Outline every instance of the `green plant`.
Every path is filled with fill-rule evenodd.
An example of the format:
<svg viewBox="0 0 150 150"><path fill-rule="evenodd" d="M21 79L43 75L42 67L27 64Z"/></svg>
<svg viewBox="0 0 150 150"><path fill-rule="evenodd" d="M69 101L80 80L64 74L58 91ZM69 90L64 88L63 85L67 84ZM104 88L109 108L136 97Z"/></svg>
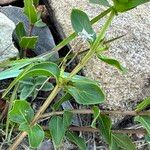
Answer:
<svg viewBox="0 0 150 150"><path fill-rule="evenodd" d="M30 33L27 35L22 23L19 23L16 28L16 33L18 37L20 49L20 60L10 61L3 63L3 67L8 67L10 68L0 73L0 79L4 79L14 77L16 77L2 95L5 97L14 87L13 95L10 102L6 131L8 133L10 122L16 123L16 125L20 131L23 131L14 142L10 149L15 149L27 134L28 136L30 146L34 148L39 146L44 138L44 131L41 126L36 122L45 115L42 115L58 93L62 90L65 92L64 96L52 106L54 110L58 110L61 104L73 97L77 103L85 105L94 105L102 103L105 101L105 95L103 91L96 81L84 77L76 75L87 63L91 58L95 55L102 61L117 68L121 71L125 71L125 68L116 60L103 55L104 51L108 50L108 44L107 46L108 41L105 41L105 34L113 19L117 13L126 11L150 0L127 0L121 1L117 0L113 0L114 4L112 7L107 0L90 0L90 2L106 6L108 9L90 21L86 13L77 9L72 9L71 17L72 25L75 31L75 32L63 41L52 50L59 51L64 46L74 39L78 35L85 39L89 44L89 49L79 63L73 70L71 73L65 72L65 64L67 57L63 58L61 65L48 61L50 57L52 57L54 52L49 53L29 59L26 58L25 50L34 48L38 37L34 37L31 35L31 31L34 25L41 24L41 20L35 6L39 1L24 0L25 5L24 12L27 15L30 22ZM102 136L108 145L110 150L124 149L128 149L132 150L136 149L135 146L127 135L117 133L113 133L111 120L106 114L110 113L102 114L98 107L94 106L92 111L83 110L79 111L80 110L72 111L66 110L62 112L52 112L48 115L50 117L49 127L50 133L56 149L60 147L65 136L69 140L77 145L80 149L85 150L86 146L85 141L75 133L69 130L73 114L79 113L88 114L93 114L93 121L91 124L92 129L98 128ZM141 123L147 131L147 139L149 139L150 129L150 125L149 120L150 116L150 112L139 112L149 105L149 99L147 99L137 107L136 111L133 112L129 115L136 115L135 120ZM33 93L33 100L37 95L37 88L45 91L52 90L52 91L44 103L40 108L36 114L35 114L29 103L25 100ZM91 25L96 22L108 14L109 14L106 22L103 26L97 35ZM56 81L55 87L50 83L45 81L54 77ZM20 100L18 100L18 93L20 93ZM120 112L121 115L124 112ZM57 115L63 115L62 117Z"/></svg>

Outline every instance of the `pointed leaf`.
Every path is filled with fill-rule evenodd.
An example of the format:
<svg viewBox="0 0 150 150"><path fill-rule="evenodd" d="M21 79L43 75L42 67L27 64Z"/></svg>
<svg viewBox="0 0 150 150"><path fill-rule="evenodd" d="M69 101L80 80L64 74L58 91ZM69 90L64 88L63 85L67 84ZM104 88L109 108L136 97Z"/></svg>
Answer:
<svg viewBox="0 0 150 150"><path fill-rule="evenodd" d="M5 91L2 96L3 97L5 97L8 93L15 85L15 84L21 80L28 71L32 68L34 64L32 64L28 66L23 70L21 72L17 77L17 78L14 79Z"/></svg>
<svg viewBox="0 0 150 150"><path fill-rule="evenodd" d="M97 4L110 7L110 5L108 1L106 0L89 0L91 4L92 3Z"/></svg>
<svg viewBox="0 0 150 150"><path fill-rule="evenodd" d="M33 66L27 73L24 77L25 79L25 77L40 76L40 75L43 76L53 76L57 79L58 79L60 74L60 70L56 64L51 62L41 62L43 63L39 63Z"/></svg>
<svg viewBox="0 0 150 150"><path fill-rule="evenodd" d="M80 150L87 150L86 145L86 144L83 138L79 137L77 134L70 131L69 130L66 134L67 139L69 140L78 146Z"/></svg>
<svg viewBox="0 0 150 150"><path fill-rule="evenodd" d="M67 86L65 88L68 93L73 96L76 101L80 104L87 105L94 104L98 104L104 102L105 98L104 94L103 92L97 84L93 83L85 82L79 80L75 82L74 82Z"/></svg>
<svg viewBox="0 0 150 150"><path fill-rule="evenodd" d="M103 55L99 55L98 53L97 57L102 61L110 65L115 67L121 71L125 72L126 69L119 63L120 62L116 60L105 56Z"/></svg>
<svg viewBox="0 0 150 150"><path fill-rule="evenodd" d="M63 118L62 118L58 116L53 116L50 121L49 124L49 129L53 140L57 148L58 147L60 146L64 136L65 136L65 133L63 125Z"/></svg>
<svg viewBox="0 0 150 150"><path fill-rule="evenodd" d="M34 36L30 37L22 37L20 43L19 44L21 48L26 49L34 49L35 47L35 45L37 42L38 37L37 36Z"/></svg>
<svg viewBox="0 0 150 150"><path fill-rule="evenodd" d="M32 148L36 148L40 146L40 145L44 139L45 134L44 133L43 129L41 128L42 127L37 124L33 126L33 128L32 126L28 132L28 137L30 145Z"/></svg>
<svg viewBox="0 0 150 150"><path fill-rule="evenodd" d="M96 106L94 106L93 109L93 118L94 118L92 122L91 127L96 128L96 122L100 114L100 109Z"/></svg>
<svg viewBox="0 0 150 150"><path fill-rule="evenodd" d="M21 22L19 22L16 26L15 30L17 37L20 43L22 37L26 36L26 30L25 32L24 24Z"/></svg>
<svg viewBox="0 0 150 150"><path fill-rule="evenodd" d="M41 90L41 91L45 91L45 92L53 90L54 87L52 83L46 82L48 83L45 83Z"/></svg>
<svg viewBox="0 0 150 150"><path fill-rule="evenodd" d="M113 133L112 136L112 140L113 138L112 142L115 142L118 147L126 150L136 150L136 146L133 144L131 140L127 135L123 134ZM111 149L114 150L116 149Z"/></svg>
<svg viewBox="0 0 150 150"><path fill-rule="evenodd" d="M147 130L148 134L150 134L150 116L137 116L136 118L135 116L135 121L140 122L145 129Z"/></svg>
<svg viewBox="0 0 150 150"><path fill-rule="evenodd" d="M100 117L98 119L98 127L100 131L100 132L105 140L108 144L111 144L112 135L111 131L112 125L110 118L105 115L100 115Z"/></svg>
<svg viewBox="0 0 150 150"><path fill-rule="evenodd" d="M20 99L22 100L26 100L30 95L31 97L32 92L33 92L35 88L34 84L33 86L31 85L25 85L22 90L20 94Z"/></svg>
<svg viewBox="0 0 150 150"><path fill-rule="evenodd" d="M33 3L33 0L24 0L24 12L25 14L28 18L30 23L33 24L37 21L37 12L35 7Z"/></svg>
<svg viewBox="0 0 150 150"><path fill-rule="evenodd" d="M25 122L29 123L32 119L34 115L34 112L30 105L27 101L21 100L18 100L14 101L13 107L9 114L9 117L11 121L17 123L21 124Z"/></svg>
<svg viewBox="0 0 150 150"><path fill-rule="evenodd" d="M65 131L67 130L70 125L71 125L72 121L73 114L71 112L67 111L65 111L63 115L63 124Z"/></svg>
<svg viewBox="0 0 150 150"><path fill-rule="evenodd" d="M139 112L140 111L144 110L145 108L150 106L150 97L149 97L145 99L137 106L137 107L135 111Z"/></svg>
<svg viewBox="0 0 150 150"><path fill-rule="evenodd" d="M77 34L84 38L85 39L91 42L93 42L96 38L96 34L93 29L91 25L90 21L86 13L82 11L77 9L73 9L71 15L71 20L73 28Z"/></svg>

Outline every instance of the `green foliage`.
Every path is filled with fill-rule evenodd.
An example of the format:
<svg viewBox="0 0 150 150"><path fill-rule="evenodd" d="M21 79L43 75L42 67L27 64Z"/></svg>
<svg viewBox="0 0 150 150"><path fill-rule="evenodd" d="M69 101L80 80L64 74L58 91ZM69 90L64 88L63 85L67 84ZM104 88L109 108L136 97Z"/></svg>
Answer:
<svg viewBox="0 0 150 150"><path fill-rule="evenodd" d="M127 11L136 7L139 5L149 2L150 2L150 0L113 0L115 9L117 12L122 12Z"/></svg>
<svg viewBox="0 0 150 150"><path fill-rule="evenodd" d="M34 49L35 47L35 45L37 42L38 37L37 36L33 36L31 37L22 37L20 43L19 44L22 49Z"/></svg>
<svg viewBox="0 0 150 150"><path fill-rule="evenodd" d="M100 109L96 106L94 106L93 109L93 120L91 126L92 128L96 128L96 122L100 115Z"/></svg>
<svg viewBox="0 0 150 150"><path fill-rule="evenodd" d="M24 0L24 12L25 14L28 18L30 23L33 24L37 22L37 12L35 7L33 3L33 0Z"/></svg>
<svg viewBox="0 0 150 150"><path fill-rule="evenodd" d="M25 25L21 22L19 22L16 26L15 30L17 37L19 41L20 42L23 36L24 38L26 36L26 32L24 26Z"/></svg>
<svg viewBox="0 0 150 150"><path fill-rule="evenodd" d="M24 123L29 123L32 119L34 115L33 109L31 108L29 103L25 101L21 100L16 100L15 102L14 100L13 109L10 111L9 116L10 120L13 122L21 124Z"/></svg>
<svg viewBox="0 0 150 150"><path fill-rule="evenodd" d="M0 64L1 67L3 65L8 69L0 73L0 80L9 78L16 77L5 91L3 97L7 95L16 84L19 85L17 93L12 96L17 97L19 96L21 100L16 100L12 103L10 102L9 118L11 122L17 123L19 130L27 132L30 145L33 148L37 148L44 139L44 131L36 122L52 101L59 91L63 90L66 92L58 102L55 102L53 106L53 110L58 110L63 102L71 100L73 97L77 103L85 105L93 105L103 103L105 100L105 96L97 82L81 76L76 75L85 65L90 59L90 58L96 54L101 61L113 66L122 71L126 69L116 60L102 55L102 52L108 48L107 44L121 37L104 42L104 38L107 30L110 25L112 20L117 12L123 12L133 8L139 5L150 1L150 0L113 0L114 6L111 7L107 0L90 0L91 3L102 5L110 8L105 11L90 21L88 15L84 12L77 9L73 9L71 15L71 20L73 28L75 32L53 49L58 51L72 40L78 35L90 43L90 49L81 61L70 74L61 70L57 64L49 61L49 58L55 53L53 52L30 59L21 59ZM98 127L99 131L111 150L116 150L125 149L136 150L135 146L127 135L113 133L111 129L112 127L112 122L108 116L100 114L100 110L97 106L93 106L93 120L90 126L94 128ZM65 137L69 140L74 143L82 150L87 150L84 139L78 136L76 133L69 131L70 124L71 126L73 114L68 111L64 111L63 116L52 116L49 123L49 128L51 136L56 148L60 148L62 142ZM41 13L36 10L40 0L24 0L24 12L28 19L31 31L34 26L39 27L44 27L45 25L41 19ZM29 34L28 36L24 28L23 23L19 22L15 30L21 50L34 49L38 38ZM33 100L37 95L39 90L44 91L49 91L54 89L45 102L41 107L40 111L34 116L34 112L29 103L25 100L31 96ZM93 29L91 24L96 22L108 14L110 12L111 12L105 24L101 29L100 33L96 38L96 34ZM147 140L149 143L150 129L150 118L147 116L137 116L134 120L141 123L148 133ZM136 111L140 111L146 108L150 103L148 98L138 105ZM56 82L56 86L55 89L51 83L47 82L49 78L55 78Z"/></svg>
<svg viewBox="0 0 150 150"><path fill-rule="evenodd" d="M36 148L39 147L39 146L43 140L45 136L44 133L43 129L41 127L41 125L40 127L37 123L36 125L32 126L28 132L29 144L30 144L32 148Z"/></svg>
<svg viewBox="0 0 150 150"><path fill-rule="evenodd" d="M90 42L93 42L96 38L96 34L93 29L91 25L90 21L86 13L82 11L77 9L73 9L71 15L71 19L72 25L76 33L85 39L86 39Z"/></svg>
<svg viewBox="0 0 150 150"><path fill-rule="evenodd" d="M63 117L57 116L53 116L51 119L49 123L49 128L51 135L56 147L60 147L63 139L68 128L71 124L72 120L72 113L68 112L70 111L65 111L63 115Z"/></svg>
<svg viewBox="0 0 150 150"><path fill-rule="evenodd" d="M94 104L98 104L104 102L105 98L105 96L103 92L100 88L96 83L92 83L86 82L82 80L76 80L76 81L69 83L66 87L65 85L65 89L69 94L73 96L76 101L80 104L87 105Z"/></svg>
<svg viewBox="0 0 150 150"><path fill-rule="evenodd" d="M136 116L135 119L135 121L140 122L142 126L146 129L149 135L150 135L150 116Z"/></svg>
<svg viewBox="0 0 150 150"><path fill-rule="evenodd" d="M27 101L21 100L18 100L14 101L13 107L11 111L9 113L9 117L11 121L19 124L19 130L24 131L26 131L28 133L28 137L29 141L31 147L34 148L38 147L43 140L44 138L44 132L42 128L37 124L33 126L30 126L30 124L34 116L34 112L30 105Z"/></svg>
<svg viewBox="0 0 150 150"><path fill-rule="evenodd" d="M97 4L105 6L110 7L110 5L108 1L106 0L89 0L90 4L91 3Z"/></svg>
<svg viewBox="0 0 150 150"><path fill-rule="evenodd" d="M143 110L149 106L150 106L150 97L149 97L145 99L137 106L137 107L135 111L137 111L138 112Z"/></svg>
<svg viewBox="0 0 150 150"><path fill-rule="evenodd" d="M55 63L49 62L43 62L41 63L40 63L36 64L38 63L32 64L30 65L19 74L17 78L15 78L15 79L9 86L6 90L3 95L4 98L8 92L13 88L15 84L19 82L19 81L24 79L26 78L38 76L46 76L48 77L53 76L58 80L60 72L59 68L58 67Z"/></svg>
<svg viewBox="0 0 150 150"><path fill-rule="evenodd" d="M105 115L100 115L98 119L98 127L100 131L101 134L105 140L110 146L111 143L112 135L111 131L112 125L111 121L109 117Z"/></svg>
<svg viewBox="0 0 150 150"><path fill-rule="evenodd" d="M87 149L86 146L85 140L77 135L76 133L70 131L69 130L66 134L67 139L69 140L78 146L80 150L86 150Z"/></svg>
<svg viewBox="0 0 150 150"><path fill-rule="evenodd" d="M25 100L29 97L31 96L33 100L36 98L39 91L50 91L55 87L49 82L47 82L47 80L48 78L44 76L41 76L37 77L33 78L33 77L25 79L20 81L19 94L20 92L20 99Z"/></svg>
<svg viewBox="0 0 150 150"><path fill-rule="evenodd" d="M110 150L118 150L122 149L125 150L123 149L128 150L136 150L136 148L134 144L132 142L130 138L126 135L125 134L113 133L112 136L112 140Z"/></svg>
<svg viewBox="0 0 150 150"><path fill-rule="evenodd" d="M102 61L110 65L115 67L120 70L120 71L125 72L126 69L119 63L120 62L116 60L105 56L103 55L98 54L97 57Z"/></svg>

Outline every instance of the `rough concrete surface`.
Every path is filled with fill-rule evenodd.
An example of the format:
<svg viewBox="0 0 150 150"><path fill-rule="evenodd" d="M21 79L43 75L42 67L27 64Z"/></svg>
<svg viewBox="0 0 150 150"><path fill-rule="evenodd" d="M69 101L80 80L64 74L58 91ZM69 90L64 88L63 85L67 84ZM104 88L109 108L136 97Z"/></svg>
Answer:
<svg viewBox="0 0 150 150"><path fill-rule="evenodd" d="M17 56L18 52L18 51L14 46L12 40L12 35L13 31L15 28L15 24L6 16L2 13L0 13L0 61L1 61Z"/></svg>
<svg viewBox="0 0 150 150"><path fill-rule="evenodd" d="M107 33L107 39L113 38L121 35L126 34L126 36L112 43L109 52L104 53L108 56L118 59L129 71L125 74L121 74L115 69L98 60L97 58L93 58L84 69L85 75L95 80L98 80L101 85L106 93L107 98L106 105L108 108L116 110L118 109L125 110L130 110L134 108L137 102L150 95L150 12L149 14L150 7L150 3L147 3L127 12L116 17ZM106 8L91 4L86 0L58 0L60 1L53 0L49 0L58 22L61 26L66 36L68 36L73 31L71 26L70 15L72 8L78 8L83 10L92 18L104 10ZM87 49L86 48L83 43L77 40L71 43L71 45L74 49L74 51L78 50L81 45L83 49ZM104 23L104 19L94 26L95 30L98 31L103 23Z"/></svg>

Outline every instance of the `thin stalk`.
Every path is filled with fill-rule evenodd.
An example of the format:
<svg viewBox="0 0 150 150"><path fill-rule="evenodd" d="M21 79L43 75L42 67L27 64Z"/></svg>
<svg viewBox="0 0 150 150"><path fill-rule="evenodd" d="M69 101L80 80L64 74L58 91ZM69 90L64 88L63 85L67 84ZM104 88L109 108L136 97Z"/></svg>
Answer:
<svg viewBox="0 0 150 150"><path fill-rule="evenodd" d="M128 129L116 130L112 130L113 133L130 134L140 134L144 135L148 133L147 132L145 129L141 128L139 129ZM72 131L85 132L94 132L92 133L98 132L99 134L100 130L99 129L95 129L90 127L84 127L86 126L82 127L72 127L68 128Z"/></svg>
<svg viewBox="0 0 150 150"><path fill-rule="evenodd" d="M150 116L150 111L144 111L140 112L132 111L118 111L120 110L116 111L109 111L101 110L101 114L108 115L114 115L112 116L116 115L129 116ZM76 109L72 110L68 110L75 115L76 114L86 114L84 115L89 114L93 114L93 110L89 109L85 109L77 110L79 109ZM63 115L64 111L57 111L55 112L47 113L42 115L40 118L40 119L49 118L55 115Z"/></svg>
<svg viewBox="0 0 150 150"><path fill-rule="evenodd" d="M11 110L13 101L15 100L17 92L19 85L20 84L17 84L14 89L11 97L10 100L8 108L7 118L6 123L6 134L5 139L6 141L8 137L9 127L10 122L9 118L8 114L9 116L9 111Z"/></svg>

